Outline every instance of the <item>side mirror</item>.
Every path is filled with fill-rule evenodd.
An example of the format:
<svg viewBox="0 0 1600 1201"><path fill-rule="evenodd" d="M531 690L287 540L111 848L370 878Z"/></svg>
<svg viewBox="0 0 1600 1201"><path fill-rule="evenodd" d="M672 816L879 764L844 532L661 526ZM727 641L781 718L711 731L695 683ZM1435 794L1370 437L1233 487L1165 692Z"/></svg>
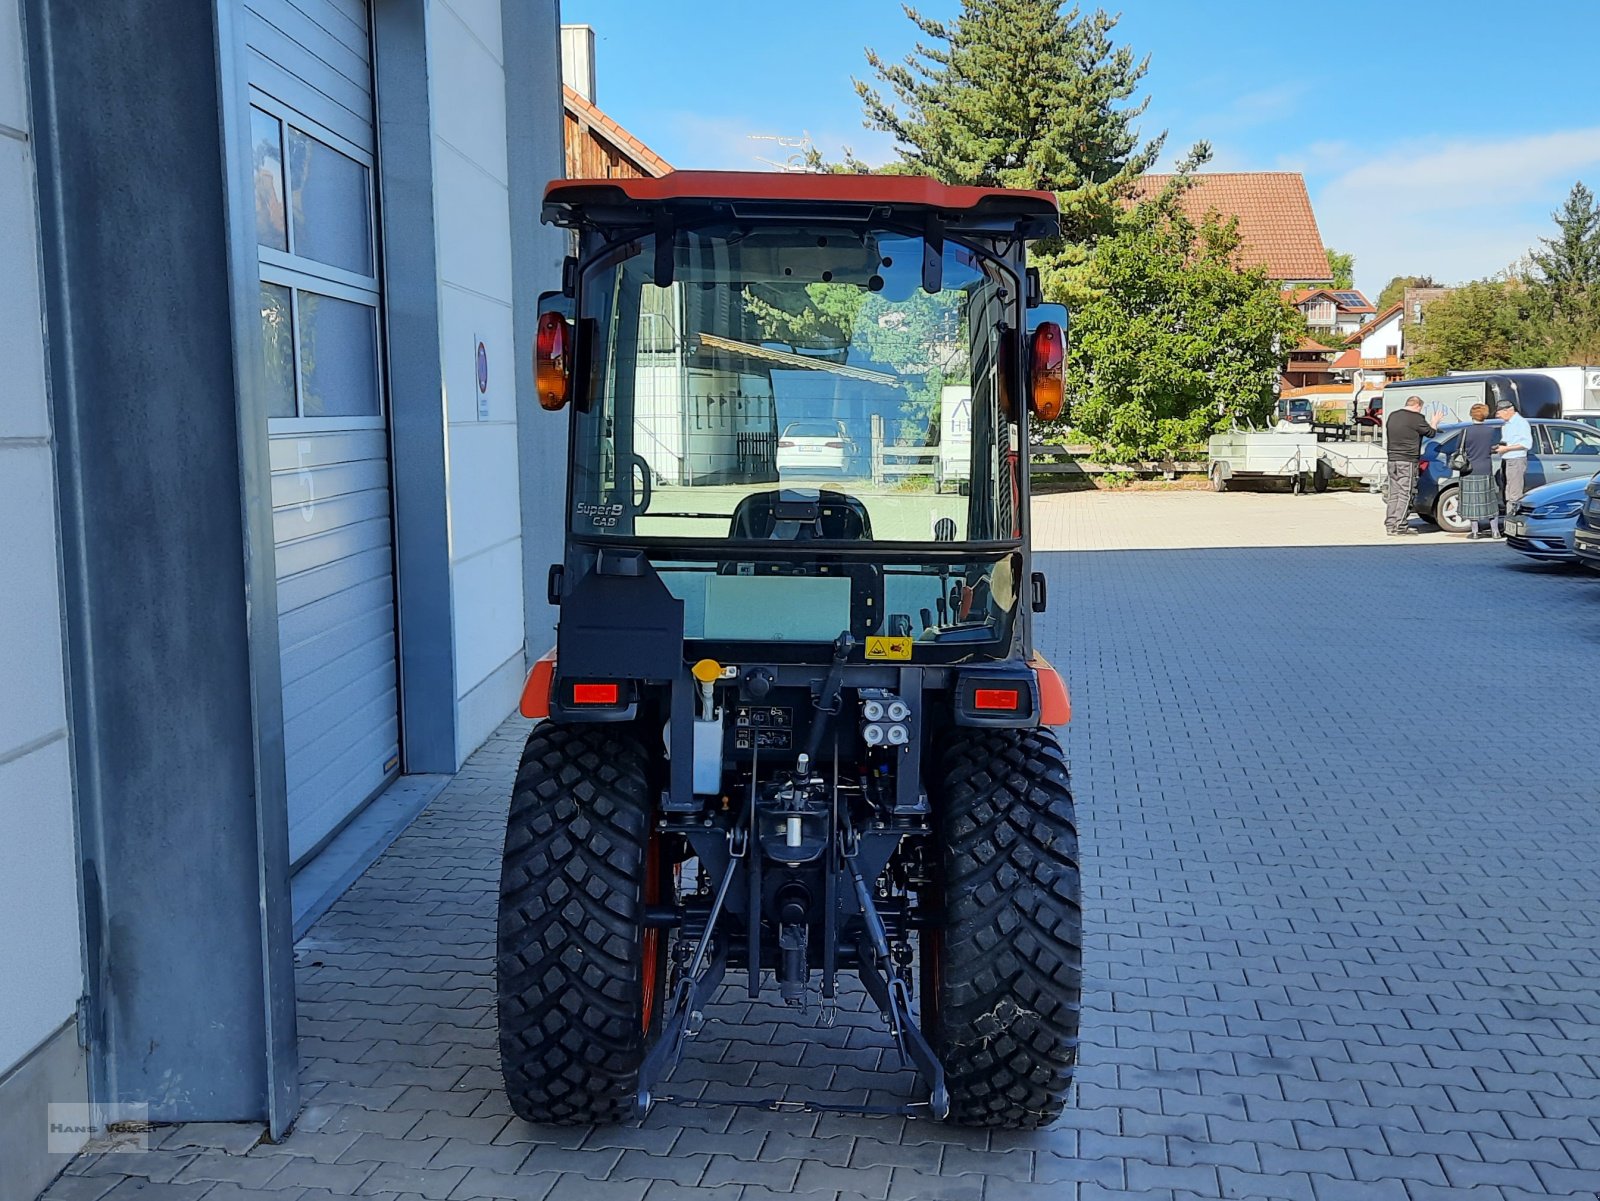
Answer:
<svg viewBox="0 0 1600 1201"><path fill-rule="evenodd" d="M534 369L537 395L541 409L557 411L564 407L571 397L573 370L573 325L570 319L571 301L558 292L541 294L539 299L534 352Z"/></svg>

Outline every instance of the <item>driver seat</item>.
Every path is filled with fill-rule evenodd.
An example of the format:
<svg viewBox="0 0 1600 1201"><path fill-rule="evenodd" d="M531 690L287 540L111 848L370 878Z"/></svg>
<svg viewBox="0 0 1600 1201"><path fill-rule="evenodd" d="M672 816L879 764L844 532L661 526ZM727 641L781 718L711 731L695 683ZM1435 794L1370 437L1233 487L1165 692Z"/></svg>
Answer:
<svg viewBox="0 0 1600 1201"><path fill-rule="evenodd" d="M732 515L729 537L736 540L835 541L872 540L869 512L859 499L839 492L814 489L781 489L774 491L750 494L740 501Z"/></svg>

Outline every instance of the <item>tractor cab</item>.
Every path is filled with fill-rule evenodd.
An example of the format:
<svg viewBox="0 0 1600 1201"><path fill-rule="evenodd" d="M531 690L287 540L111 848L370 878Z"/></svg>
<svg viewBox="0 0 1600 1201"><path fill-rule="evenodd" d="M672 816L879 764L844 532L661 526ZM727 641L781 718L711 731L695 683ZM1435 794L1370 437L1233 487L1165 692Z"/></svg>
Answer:
<svg viewBox="0 0 1600 1201"><path fill-rule="evenodd" d="M914 177L676 172L657 179L552 182L541 215L574 235L560 291L541 298L534 363L541 406L570 413L564 560L551 568L549 600L560 607L556 648L530 673L522 712L545 721L532 733L508 827L500 926L501 1052L513 1108L532 1120L597 1122L648 1108L729 968L742 970L752 999L769 983L793 1007L837 1007L843 972L856 976L926 1084L932 1112L982 1124L1034 1124L1060 1109L1076 1048L1076 862L1064 763L1047 727L1067 720L1065 687L1032 645L1032 616L1046 605L1045 577L1031 570L1027 537L1029 420L1059 416L1064 402L1065 310L1044 304L1025 246L1059 231L1051 194L953 187ZM1034 876L1060 860L1071 880L1024 883L1010 900L1061 936L1026 964L954 963L942 947L1018 917L990 907L965 926L946 894L980 866L960 844L990 820L1029 826L1015 849ZM599 965L629 964L612 991L633 1033L605 1064L570 1058L618 1016L595 1000ZM970 1024L1014 1012L1019 1078L986 1070ZM573 823L604 844L605 871L583 860ZM614 926L615 947L584 943ZM600 879L627 895L596 895ZM605 913L579 913L587 894Z"/></svg>

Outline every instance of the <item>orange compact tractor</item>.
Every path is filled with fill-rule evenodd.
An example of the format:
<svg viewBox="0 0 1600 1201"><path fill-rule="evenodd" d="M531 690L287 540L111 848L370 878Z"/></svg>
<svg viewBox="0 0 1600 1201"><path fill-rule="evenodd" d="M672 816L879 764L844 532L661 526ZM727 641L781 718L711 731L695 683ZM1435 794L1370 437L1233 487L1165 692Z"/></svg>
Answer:
<svg viewBox="0 0 1600 1201"><path fill-rule="evenodd" d="M522 711L537 718L515 784L505 842L498 931L499 1050L514 1111L536 1122L605 1123L645 1112L720 986L774 995L793 1007L836 1007L842 988L865 989L927 1093L902 1107L973 1125L1035 1128L1060 1114L1074 1069L1079 1025L1081 920L1077 841L1067 767L1050 727L1067 721L1067 693L1032 639L1047 583L1030 565L1026 456L1030 420L1056 416L1064 401L1065 310L1044 304L1025 246L1059 229L1051 194L957 187L912 177L678 172L657 179L553 182L542 217L576 233L561 292L541 298L535 357L541 406L571 412L564 560L551 568L549 599L560 608L557 647L530 675Z"/></svg>

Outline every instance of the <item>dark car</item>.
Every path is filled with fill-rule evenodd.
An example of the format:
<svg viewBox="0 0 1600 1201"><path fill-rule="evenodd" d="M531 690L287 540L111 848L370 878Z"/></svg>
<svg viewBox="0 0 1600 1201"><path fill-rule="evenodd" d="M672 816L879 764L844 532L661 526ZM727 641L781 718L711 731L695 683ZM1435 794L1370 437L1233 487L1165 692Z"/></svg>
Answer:
<svg viewBox="0 0 1600 1201"><path fill-rule="evenodd" d="M1579 512L1573 534L1573 550L1578 561L1600 572L1600 474L1590 481L1585 493L1584 505Z"/></svg>
<svg viewBox="0 0 1600 1201"><path fill-rule="evenodd" d="M1529 451L1525 486L1527 491L1564 479L1591 476L1600 468L1600 432L1585 424L1564 420L1531 418L1535 443ZM1413 508L1420 515L1448 532L1466 532L1470 524L1459 517L1459 476L1448 463L1460 444L1462 431L1469 423L1457 423L1442 428L1436 437L1425 440L1419 461L1419 477ZM1494 419L1486 424L1497 427L1502 423Z"/></svg>
<svg viewBox="0 0 1600 1201"><path fill-rule="evenodd" d="M1314 419L1314 409L1311 400L1302 398L1279 399L1277 420L1297 424L1311 424Z"/></svg>

